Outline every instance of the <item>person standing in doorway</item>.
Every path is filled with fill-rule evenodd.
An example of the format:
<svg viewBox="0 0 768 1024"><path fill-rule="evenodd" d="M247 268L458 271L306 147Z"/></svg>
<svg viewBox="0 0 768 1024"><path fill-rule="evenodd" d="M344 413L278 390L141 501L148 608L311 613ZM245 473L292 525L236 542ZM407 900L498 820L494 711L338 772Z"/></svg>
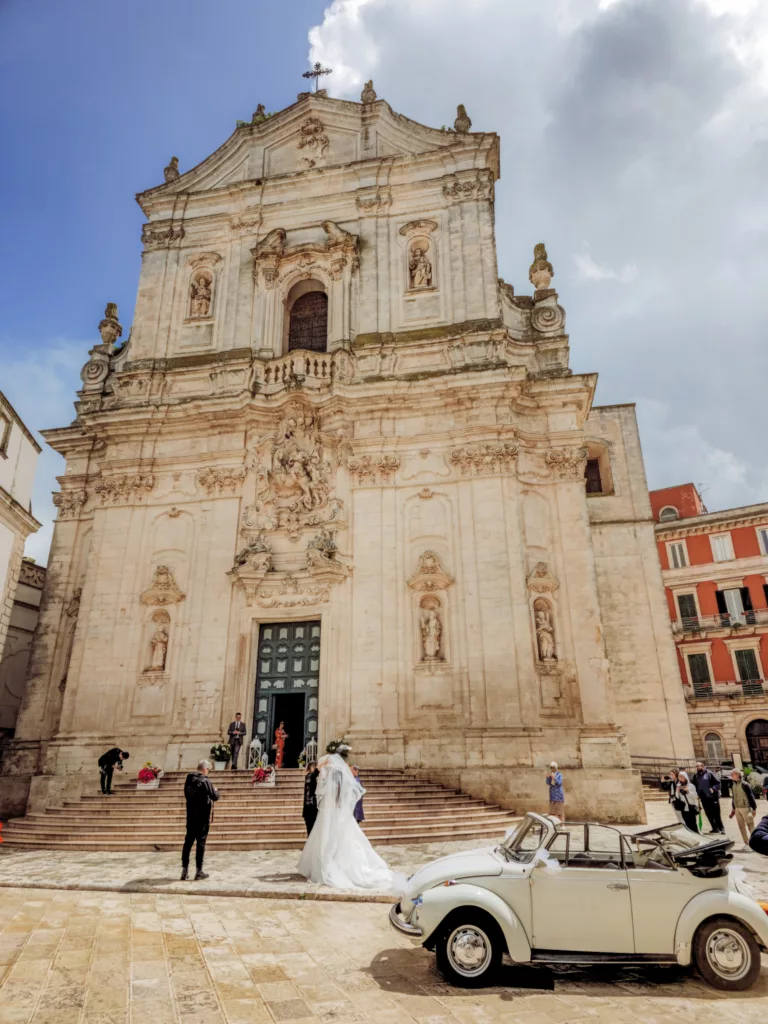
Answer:
<svg viewBox="0 0 768 1024"><path fill-rule="evenodd" d="M309 836L316 820L318 811L316 791L317 789L317 780L319 774L316 761L308 762L305 772L303 804L302 816L304 820L307 832L307 836Z"/></svg>
<svg viewBox="0 0 768 1024"><path fill-rule="evenodd" d="M720 808L720 781L714 773L707 769L703 761L696 761L696 771L693 781L703 809L710 824L710 834L725 834Z"/></svg>
<svg viewBox="0 0 768 1024"><path fill-rule="evenodd" d="M98 760L98 764L100 772L101 789L102 795L113 795L111 787L112 783L113 773L115 769L122 771L123 767L123 763L129 756L129 752L123 751L118 747L114 747L103 754Z"/></svg>
<svg viewBox="0 0 768 1024"><path fill-rule="evenodd" d="M228 738L231 751L231 770L237 770L240 750L245 738L246 732L246 727L244 722L242 722L241 713L238 712L228 728Z"/></svg>
<svg viewBox="0 0 768 1024"><path fill-rule="evenodd" d="M186 833L182 851L182 866L181 881L187 880L188 876L189 863L192 846L196 843L196 869L195 880L201 880L209 877L203 870L206 841L212 818L213 805L219 798L219 793L208 778L211 767L209 760L200 760L196 772L188 773L185 783L184 791L186 803Z"/></svg>
<svg viewBox="0 0 768 1024"><path fill-rule="evenodd" d="M546 782L549 788L549 814L564 822L564 802L563 779L562 774L558 769L557 763L553 761L550 765L550 769L549 773L546 777Z"/></svg>
<svg viewBox="0 0 768 1024"><path fill-rule="evenodd" d="M696 789L685 771L680 771L678 775L677 795L681 810L684 825L692 832L699 833L698 825L699 801Z"/></svg>
<svg viewBox="0 0 768 1024"><path fill-rule="evenodd" d="M280 721L279 725L275 732L275 742L272 747L276 750L275 761L275 768L278 769L282 768L284 755L285 745L288 735L284 728L284 722Z"/></svg>
<svg viewBox="0 0 768 1024"><path fill-rule="evenodd" d="M750 837L755 828L754 813L757 808L756 800L749 785L743 778L741 771L734 769L731 773L732 784L731 788L732 808L730 818L736 817L739 829L743 840L745 852L750 850L749 843Z"/></svg>
<svg viewBox="0 0 768 1024"><path fill-rule="evenodd" d="M359 825L365 820L363 805L363 796L361 795L354 808L354 817ZM352 773L361 789L363 786L359 768L357 765L352 765L351 768Z"/></svg>

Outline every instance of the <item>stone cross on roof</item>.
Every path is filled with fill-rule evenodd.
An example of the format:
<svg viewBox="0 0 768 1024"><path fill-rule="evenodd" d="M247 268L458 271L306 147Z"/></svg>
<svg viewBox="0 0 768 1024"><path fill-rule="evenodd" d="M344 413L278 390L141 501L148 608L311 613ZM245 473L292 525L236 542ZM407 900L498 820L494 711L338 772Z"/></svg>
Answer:
<svg viewBox="0 0 768 1024"><path fill-rule="evenodd" d="M332 73L333 69L327 68L323 68L320 62L316 62L313 66L312 69L303 73L302 77L309 79L315 78L315 91L318 92L319 81L319 77L325 75Z"/></svg>

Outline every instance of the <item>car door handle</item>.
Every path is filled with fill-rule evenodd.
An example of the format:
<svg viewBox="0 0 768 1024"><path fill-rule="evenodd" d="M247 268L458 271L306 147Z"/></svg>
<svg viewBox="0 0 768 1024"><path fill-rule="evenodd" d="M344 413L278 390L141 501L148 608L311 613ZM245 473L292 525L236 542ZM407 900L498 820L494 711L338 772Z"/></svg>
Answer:
<svg viewBox="0 0 768 1024"><path fill-rule="evenodd" d="M608 889L615 891L627 890L629 888L628 884L622 883L612 883L607 886Z"/></svg>

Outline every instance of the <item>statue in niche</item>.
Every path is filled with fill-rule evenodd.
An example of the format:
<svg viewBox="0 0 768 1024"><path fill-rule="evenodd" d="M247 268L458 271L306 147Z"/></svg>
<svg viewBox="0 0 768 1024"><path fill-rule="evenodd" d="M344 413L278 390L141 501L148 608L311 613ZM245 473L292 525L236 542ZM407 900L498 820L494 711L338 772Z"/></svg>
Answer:
<svg viewBox="0 0 768 1024"><path fill-rule="evenodd" d="M169 635L163 623L156 631L153 635L150 642L151 650L151 658L150 669L153 671L165 671Z"/></svg>
<svg viewBox="0 0 768 1024"><path fill-rule="evenodd" d="M542 599L538 599L534 604L535 625L539 660L546 661L556 660L554 629L552 621L551 609L548 603Z"/></svg>
<svg viewBox="0 0 768 1024"><path fill-rule="evenodd" d="M211 306L212 292L211 286L212 280L210 274L202 273L193 277L190 287L191 313L194 317L205 317L209 315Z"/></svg>
<svg viewBox="0 0 768 1024"><path fill-rule="evenodd" d="M414 289L429 288L432 284L432 265L426 254L428 250L426 243L415 242L410 249L409 270L409 288Z"/></svg>
<svg viewBox="0 0 768 1024"><path fill-rule="evenodd" d="M438 612L439 604L434 600L422 604L422 614L420 624L422 643L422 661L433 661L441 659L442 624Z"/></svg>

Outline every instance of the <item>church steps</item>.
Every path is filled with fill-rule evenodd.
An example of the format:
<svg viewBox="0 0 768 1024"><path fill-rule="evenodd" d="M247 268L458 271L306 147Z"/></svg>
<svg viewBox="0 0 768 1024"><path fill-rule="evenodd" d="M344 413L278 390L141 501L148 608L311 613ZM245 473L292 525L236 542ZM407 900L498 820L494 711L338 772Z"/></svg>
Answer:
<svg viewBox="0 0 768 1024"><path fill-rule="evenodd" d="M5 848L110 851L179 850L185 830L184 771L166 774L158 790L138 792L133 781L115 779L114 794L110 799L97 792L9 822L4 831ZM376 845L407 844L500 838L515 820L511 812L434 783L422 782L407 773L392 771L364 772L366 821L363 828ZM302 817L303 774L299 771L280 772L276 788L252 787L249 771L212 774L222 797L215 810L207 847L212 850L238 850L301 849L306 839Z"/></svg>

